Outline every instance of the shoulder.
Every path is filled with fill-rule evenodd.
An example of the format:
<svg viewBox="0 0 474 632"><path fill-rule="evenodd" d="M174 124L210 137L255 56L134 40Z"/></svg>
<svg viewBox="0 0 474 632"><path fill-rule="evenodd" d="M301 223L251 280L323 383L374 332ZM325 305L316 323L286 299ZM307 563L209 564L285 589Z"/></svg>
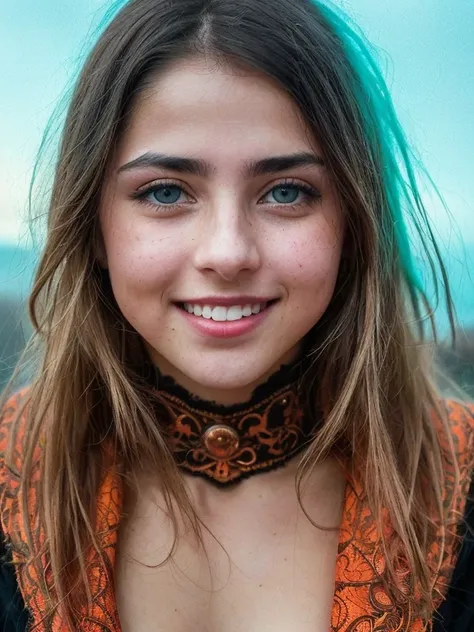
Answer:
<svg viewBox="0 0 474 632"><path fill-rule="evenodd" d="M434 415L435 423L439 431L441 445L447 452L452 454L451 444L457 457L458 465L461 471L472 470L474 467L474 403L462 402L458 400L450 399L445 399L440 402L441 408L446 417L448 423L449 437L443 432L439 422L438 415Z"/></svg>
<svg viewBox="0 0 474 632"><path fill-rule="evenodd" d="M8 546L3 534L0 530L0 630L3 632L19 632L29 630L29 613L25 606L13 564L11 547Z"/></svg>
<svg viewBox="0 0 474 632"><path fill-rule="evenodd" d="M474 629L474 477L474 405L451 400L443 401L448 417L449 425L459 465L459 480L457 488L457 494L453 494L453 523L451 532L457 534L451 568L447 574L443 591L446 595L433 619L433 632L467 632ZM451 480L448 473L447 482Z"/></svg>
<svg viewBox="0 0 474 632"><path fill-rule="evenodd" d="M7 461L10 468L15 470L19 470L21 465L21 460L23 440L25 436L30 392L30 388L26 387L21 390L13 394L6 402L0 412L0 467L2 471Z"/></svg>
<svg viewBox="0 0 474 632"><path fill-rule="evenodd" d="M439 409L433 417L434 424L438 437L443 461L444 477L444 504L451 509L451 517L457 521L463 514L474 470L474 404L451 399L444 399L439 402ZM445 423L441 423L439 413L443 414Z"/></svg>
<svg viewBox="0 0 474 632"><path fill-rule="evenodd" d="M464 402L452 399L443 399L442 403L448 415L450 421L453 428L457 428L467 430L467 429L474 430L474 402Z"/></svg>
<svg viewBox="0 0 474 632"><path fill-rule="evenodd" d="M13 549L11 545L11 533L4 528L10 526L10 522L7 517L11 512L16 495L14 491L12 467L18 470L21 464L21 453L17 445L21 440L24 434L24 417L28 399L29 388L25 388L12 395L5 403L0 412L0 626L1 630L16 632L28 629L29 614L25 607L17 579L13 563ZM13 463L7 465L10 446L12 446L12 457Z"/></svg>

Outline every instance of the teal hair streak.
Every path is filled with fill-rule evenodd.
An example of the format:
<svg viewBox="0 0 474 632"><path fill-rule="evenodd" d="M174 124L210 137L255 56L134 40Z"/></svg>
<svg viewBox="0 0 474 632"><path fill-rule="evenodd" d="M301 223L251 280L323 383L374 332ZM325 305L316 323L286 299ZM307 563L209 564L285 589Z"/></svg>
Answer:
<svg viewBox="0 0 474 632"><path fill-rule="evenodd" d="M370 147L380 166L387 207L387 212L382 220L382 240L388 253L398 253L402 271L415 311L421 336L424 332L420 301L428 308L428 315L435 340L436 330L433 314L426 297L427 290L414 259L410 237L409 226L414 232L414 237L422 246L431 275L435 297L435 308L439 302L439 287L437 269L440 270L452 335L455 335L454 310L446 272L417 183L417 173L425 178L447 212L446 205L438 189L423 165L410 146L398 119L388 87L375 58L375 50L348 16L332 4L311 0L341 42L354 75L353 90L364 127L364 133Z"/></svg>

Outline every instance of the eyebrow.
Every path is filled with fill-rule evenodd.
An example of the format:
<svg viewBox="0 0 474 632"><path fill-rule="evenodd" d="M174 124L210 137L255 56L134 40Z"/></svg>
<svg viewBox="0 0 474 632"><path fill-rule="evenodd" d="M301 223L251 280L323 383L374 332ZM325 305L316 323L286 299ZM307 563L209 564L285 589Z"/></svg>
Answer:
<svg viewBox="0 0 474 632"><path fill-rule="evenodd" d="M123 165L117 170L118 174L128 171L150 167L175 171L205 177L215 172L215 168L205 160L177 156L173 156L151 152L148 152ZM312 166L324 167L325 163L322 157L309 152L300 152L295 154L275 156L245 163L243 170L246 178L256 177L262 175L281 172L295 167Z"/></svg>

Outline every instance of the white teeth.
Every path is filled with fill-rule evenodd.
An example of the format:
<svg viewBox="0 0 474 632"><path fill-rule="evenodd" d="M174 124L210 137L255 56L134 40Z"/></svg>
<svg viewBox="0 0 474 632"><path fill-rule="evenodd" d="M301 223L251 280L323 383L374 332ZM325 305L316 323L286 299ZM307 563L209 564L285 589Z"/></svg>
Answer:
<svg viewBox="0 0 474 632"><path fill-rule="evenodd" d="M206 305L206 306L203 307L202 312L202 317L204 317L206 319L211 319L212 317L212 311L211 307Z"/></svg>
<svg viewBox="0 0 474 632"><path fill-rule="evenodd" d="M257 304L252 305L248 304L244 306L236 305L228 307L220 306L212 307L208 305L203 306L196 304L184 303L183 306L187 312L196 316L201 317L219 322L232 321L236 321L246 317L260 313L267 305L267 303Z"/></svg>
<svg viewBox="0 0 474 632"><path fill-rule="evenodd" d="M239 306L233 306L227 309L226 320L229 321L234 321L242 319L243 315L243 309Z"/></svg>
<svg viewBox="0 0 474 632"><path fill-rule="evenodd" d="M227 320L226 315L227 310L225 307L217 306L212 309L212 320L222 322Z"/></svg>

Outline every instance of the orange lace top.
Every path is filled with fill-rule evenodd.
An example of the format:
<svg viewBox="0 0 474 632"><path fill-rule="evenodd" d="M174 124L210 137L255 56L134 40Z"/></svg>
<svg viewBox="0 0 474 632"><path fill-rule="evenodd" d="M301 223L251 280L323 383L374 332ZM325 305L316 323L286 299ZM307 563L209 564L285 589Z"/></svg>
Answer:
<svg viewBox="0 0 474 632"><path fill-rule="evenodd" d="M331 627L332 632L373 632L377 631L414 632L430 629L431 623L417 618L407 625L415 601L408 571L399 570L400 586L406 587L406 601L395 605L385 591L382 580L385 564L381 543L383 537L388 539L393 531L387 519L383 535L378 531L362 488L355 481L347 481L345 501L340 532ZM16 449L14 455L14 471L6 466L4 457L12 424L16 416L22 393L18 393L7 405L0 428L0 521L3 532L10 542L17 580L25 605L38 632L68 632L58 613L51 620L46 617L46 600L41 588L41 582L29 560L29 549L25 533L25 504L32 520L35 547L40 547L45 540L36 516L37 498L34 484L38 479L38 469L27 499L22 498L19 485L22 457L20 446L22 433L18 431ZM92 551L88 568L89 583L93 599L91 606L85 606L77 630L84 632L117 632L121 630L114 593L114 567L123 496L121 480L113 471L108 471L102 480L97 498L97 517L96 530L104 554L102 560ZM458 554L459 542L456 529L463 515L474 463L474 408L449 400L446 404L449 412L461 476L459 486L455 488L452 463L447 463L448 481L444 498L449 510L450 521L440 573L433 579L437 605L442 602ZM439 559L440 552L438 542L434 541L431 547L429 563ZM44 563L45 579L49 579L49 567L45 558Z"/></svg>

